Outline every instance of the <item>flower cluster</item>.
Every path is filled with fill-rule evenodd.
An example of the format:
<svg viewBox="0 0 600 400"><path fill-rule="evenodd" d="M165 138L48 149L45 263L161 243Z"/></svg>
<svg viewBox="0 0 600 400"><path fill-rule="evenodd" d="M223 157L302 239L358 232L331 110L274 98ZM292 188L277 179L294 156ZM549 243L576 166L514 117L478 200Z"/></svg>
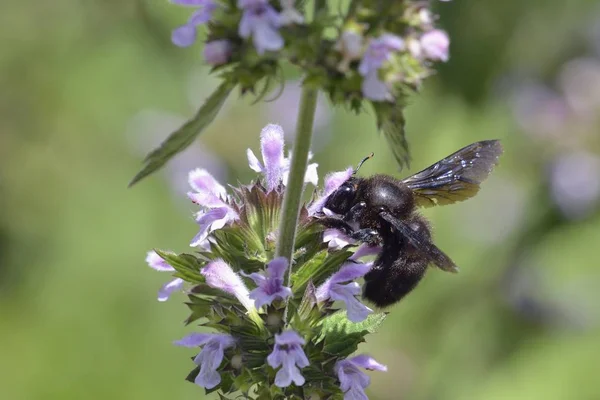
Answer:
<svg viewBox="0 0 600 400"><path fill-rule="evenodd" d="M224 64L250 66L247 60L255 64L257 57L248 53L249 47L253 48L260 62L272 63L289 54L288 60L299 65L313 65L308 72L310 79L320 83L335 102L341 96L349 100L357 100L361 97L375 102L396 100L404 88L416 88L431 71L431 62L449 60L449 37L445 32L435 27L435 17L424 1L386 2L364 0L355 2L343 15L332 14L328 7L320 8L310 22L304 15L304 9L296 6L296 1L243 0L218 2L214 0L173 0L177 4L197 8L186 23L173 31L172 40L177 46L189 46L195 41L198 26L210 22L208 38L204 52L206 62L214 67ZM335 21L344 21L338 27L340 34L336 39L321 38L323 30L335 25ZM257 72L252 84L264 76ZM320 43L320 46L306 46L311 42Z"/></svg>
<svg viewBox="0 0 600 400"><path fill-rule="evenodd" d="M285 81L284 66L292 63L299 69L306 90L323 91L333 105L341 105L359 114L369 104L374 108L378 129L383 130L399 164L408 164L408 149L404 135L404 120L402 116L406 95L419 89L423 80L432 74L435 62L446 62L449 58L449 36L435 25L436 17L429 7L429 2L421 0L390 1L368 0L352 1L346 8L334 7L327 1L315 1L312 13L305 9L307 1L297 0L171 0L177 5L189 7L194 10L186 23L173 30L172 40L175 45L185 47L193 45L197 39L199 26L206 26L205 60L220 77L222 83L190 121L172 134L160 147L148 155L145 161L147 165L131 180L133 184L164 165L166 161L182 150L210 123L234 88L239 88L242 94L256 95L257 101L265 97L273 87ZM176 139L182 135L190 138L185 141ZM189 132L195 125L199 127L195 132ZM337 37L330 32L338 32Z"/></svg>
<svg viewBox="0 0 600 400"><path fill-rule="evenodd" d="M233 187L230 193L206 171L197 168L189 173L189 182L192 189L188 196L201 209L195 217L201 228L191 244L195 252L178 254L159 250L148 252L147 262L154 270L170 272L176 277L159 291L159 300L163 301L176 291L185 294L191 314L185 323L199 325L203 332L193 332L174 343L179 346L200 349L193 360L196 367L187 378L209 392L219 390L221 398L238 391L251 399L320 398L365 399L369 378L361 369L385 371L386 367L366 355L353 355L359 343L383 321L385 314L375 312L359 301L360 285L357 281L369 271L371 264L358 261L362 256L377 254L378 248L361 246L354 252L354 243L344 240L339 232L323 229L316 213L327 212L323 207L328 196L351 175L352 169L327 175L323 191L301 210L293 263L282 257L275 257L274 243L285 186L288 161L285 156L282 128L269 124L261 133L262 162L248 149L249 166L263 176L248 186ZM317 183L316 164L306 175L306 182Z"/></svg>

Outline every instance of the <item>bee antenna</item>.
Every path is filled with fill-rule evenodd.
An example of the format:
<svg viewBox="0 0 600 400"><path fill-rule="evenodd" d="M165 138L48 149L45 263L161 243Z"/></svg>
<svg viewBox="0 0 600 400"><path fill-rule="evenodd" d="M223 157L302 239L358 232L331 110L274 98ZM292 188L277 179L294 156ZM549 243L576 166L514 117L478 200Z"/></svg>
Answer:
<svg viewBox="0 0 600 400"><path fill-rule="evenodd" d="M371 154L366 157L361 160L361 161L353 172L353 175L357 173L363 164L368 160L374 156L374 155L373 151Z"/></svg>

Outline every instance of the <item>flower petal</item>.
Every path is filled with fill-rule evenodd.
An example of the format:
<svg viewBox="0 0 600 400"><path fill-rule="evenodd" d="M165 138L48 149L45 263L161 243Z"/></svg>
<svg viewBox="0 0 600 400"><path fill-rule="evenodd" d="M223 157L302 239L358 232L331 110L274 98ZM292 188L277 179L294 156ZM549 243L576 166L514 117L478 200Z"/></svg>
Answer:
<svg viewBox="0 0 600 400"><path fill-rule="evenodd" d="M288 330L283 332L280 334L275 334L275 340L276 344L281 345L285 345L289 346L294 345L304 345L305 341L299 334L292 330Z"/></svg>
<svg viewBox="0 0 600 400"><path fill-rule="evenodd" d="M239 275L234 272L230 266L221 259L216 259L202 267L200 272L206 279L206 283L211 287L222 290L230 294L234 295L247 310L253 310L254 306L252 301L249 297L249 292Z"/></svg>
<svg viewBox="0 0 600 400"><path fill-rule="evenodd" d="M261 131L261 150L264 163L266 183L269 191L277 187L282 179L282 177L284 166L284 135L283 130L279 125L269 124Z"/></svg>
<svg viewBox="0 0 600 400"><path fill-rule="evenodd" d="M190 185L193 189L199 193L207 193L213 194L217 196L222 199L226 199L226 190L207 170L198 168L189 172L188 180Z"/></svg>
<svg viewBox="0 0 600 400"><path fill-rule="evenodd" d="M381 246L372 246L366 243L362 243L355 252L349 259L350 260L357 260L360 258L372 255L377 255L381 252L382 248Z"/></svg>
<svg viewBox="0 0 600 400"><path fill-rule="evenodd" d="M286 271L288 267L288 260L284 257L278 257L270 261L267 265L267 269L270 279L283 279Z"/></svg>
<svg viewBox="0 0 600 400"><path fill-rule="evenodd" d="M178 291L182 290L184 282L183 279L177 278L162 286L158 293L158 301L162 302L167 301L172 293Z"/></svg>
<svg viewBox="0 0 600 400"><path fill-rule="evenodd" d="M249 164L249 167L256 172L263 172L264 169L260 162L251 149L247 149L247 156Z"/></svg>
<svg viewBox="0 0 600 400"><path fill-rule="evenodd" d="M373 70L373 71L367 74L363 80L361 87L362 92L365 97L371 100L376 101L388 101L393 99L393 98L386 84L382 81L379 78L377 70Z"/></svg>
<svg viewBox="0 0 600 400"><path fill-rule="evenodd" d="M195 25L185 24L176 28L172 32L171 39L172 43L179 47L188 47L192 45L196 40L197 32Z"/></svg>
<svg viewBox="0 0 600 400"><path fill-rule="evenodd" d="M370 356L365 354L361 354L351 358L350 359L351 362L360 367L368 370L387 371L387 366L377 362L375 359Z"/></svg>
<svg viewBox="0 0 600 400"><path fill-rule="evenodd" d="M356 241L351 238L340 231L340 230L332 228L324 230L323 237L323 242L328 243L328 248L332 250L339 250L347 246L355 243Z"/></svg>
<svg viewBox="0 0 600 400"><path fill-rule="evenodd" d="M312 163L307 166L307 167L304 179L305 184L306 183L311 183L315 186L317 186L318 182L318 175L317 170L318 164L316 163Z"/></svg>
<svg viewBox="0 0 600 400"><path fill-rule="evenodd" d="M161 257L154 251L149 251L147 254L146 261L149 266L153 269L159 271L165 271L170 272L176 270L170 265Z"/></svg>
<svg viewBox="0 0 600 400"><path fill-rule="evenodd" d="M215 336L215 334L207 333L192 333L179 340L174 342L175 345L189 348L202 346Z"/></svg>
<svg viewBox="0 0 600 400"><path fill-rule="evenodd" d="M345 264L341 267L339 271L332 275L330 279L332 283L340 283L354 280L363 276L370 270L371 266L367 264L350 262Z"/></svg>

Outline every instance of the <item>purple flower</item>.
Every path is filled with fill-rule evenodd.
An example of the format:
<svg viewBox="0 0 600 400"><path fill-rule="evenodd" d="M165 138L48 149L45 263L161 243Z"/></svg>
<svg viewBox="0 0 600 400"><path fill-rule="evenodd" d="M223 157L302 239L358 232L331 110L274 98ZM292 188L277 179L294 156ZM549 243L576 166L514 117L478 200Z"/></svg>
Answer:
<svg viewBox="0 0 600 400"><path fill-rule="evenodd" d="M293 381L296 386L302 386L306 380L301 374L299 368L304 368L310 364L302 348L306 341L294 331L290 330L275 335L275 346L272 353L267 357L267 361L270 366L274 368L282 367L277 373L275 379L275 385L279 387L288 387Z"/></svg>
<svg viewBox="0 0 600 400"><path fill-rule="evenodd" d="M566 100L572 110L584 119L594 120L600 110L600 61L596 58L588 57L573 59L564 64L558 78L558 82Z"/></svg>
<svg viewBox="0 0 600 400"><path fill-rule="evenodd" d="M384 34L379 37L371 40L367 49L359 66L359 73L364 77L362 85L362 91L364 96L375 101L392 100L392 96L388 89L387 85L379 79L378 73L383 64L390 60L393 52L403 50L405 46L403 39L397 36L390 34Z"/></svg>
<svg viewBox="0 0 600 400"><path fill-rule="evenodd" d="M592 211L596 209L600 201L600 157L588 151L580 150L561 154L554 159L551 165L550 170L551 196L554 201L562 213L567 217L573 219L581 219L589 215Z"/></svg>
<svg viewBox="0 0 600 400"><path fill-rule="evenodd" d="M352 61L362 58L363 50L364 38L362 34L362 30L358 27L349 27L351 28L344 29L335 45L334 49L338 51L343 55L342 59L338 65L338 70L345 73L349 70L349 66Z"/></svg>
<svg viewBox="0 0 600 400"><path fill-rule="evenodd" d="M280 4L282 9L279 20L280 20L280 25L284 26L292 24L300 24L304 23L304 19L301 13L297 11L294 7L294 0L280 0Z"/></svg>
<svg viewBox="0 0 600 400"><path fill-rule="evenodd" d="M228 224L238 219L238 215L232 207L226 202L227 196L225 188L221 185L204 169L196 169L189 172L189 181L190 185L196 192L188 192L188 197L195 203L205 208L196 214L196 222L200 225L200 229L198 233L192 240L191 247L201 246L207 248L209 245L207 239L209 234L214 231L222 228Z"/></svg>
<svg viewBox="0 0 600 400"><path fill-rule="evenodd" d="M343 233L337 229L330 228L325 230L323 234L323 242L328 243L328 248L332 250L340 250L349 245L356 243L356 241Z"/></svg>
<svg viewBox="0 0 600 400"><path fill-rule="evenodd" d="M371 40L367 49L359 66L359 72L362 76L366 76L373 72L378 70L382 67L384 63L390 60L393 52L403 50L405 46L403 39L397 36L390 34L384 34L379 37Z"/></svg>
<svg viewBox="0 0 600 400"><path fill-rule="evenodd" d="M359 355L354 357L338 361L334 366L334 371L338 376L340 383L340 387L344 394L344 400L368 400L364 390L369 386L370 380L369 376L363 372L358 368L363 368L369 370L387 371L387 367L377 362L371 357L367 355Z"/></svg>
<svg viewBox="0 0 600 400"><path fill-rule="evenodd" d="M449 47L450 41L446 32L438 29L434 29L423 34L420 39L421 48L425 57L431 60L442 61L446 62L449 58Z"/></svg>
<svg viewBox="0 0 600 400"><path fill-rule="evenodd" d="M381 246L376 245L374 246L370 245L366 243L362 243L359 247L355 252L349 259L350 260L357 260L360 258L372 255L378 255L381 251L382 250Z"/></svg>
<svg viewBox="0 0 600 400"><path fill-rule="evenodd" d="M172 272L176 270L163 259L154 251L149 251L147 254L146 261L149 266L155 270L163 272ZM173 292L182 290L184 281L179 278L170 281L161 287L158 293L158 301L164 302L164 301L168 300L170 296Z"/></svg>
<svg viewBox="0 0 600 400"><path fill-rule="evenodd" d="M354 169L350 167L343 171L336 172L328 174L325 178L324 183L324 189L321 197L317 199L309 206L308 211L311 216L322 211L324 206L327 201L328 197L334 192L345 182L352 176Z"/></svg>
<svg viewBox="0 0 600 400"><path fill-rule="evenodd" d="M204 266L200 272L205 278L208 285L213 288L219 289L236 297L247 310L254 310L254 306L249 296L249 292L239 275L235 273L229 265L221 259L215 259Z"/></svg>
<svg viewBox="0 0 600 400"><path fill-rule="evenodd" d="M268 0L238 0L238 8L243 9L243 15L238 30L239 35L243 38L248 38L252 35L254 46L259 54L262 54L266 51L276 51L281 49L284 45L284 41L278 30L281 24L280 16L277 12L268 2Z"/></svg>
<svg viewBox="0 0 600 400"><path fill-rule="evenodd" d="M194 360L194 363L200 366L200 371L194 382L198 385L206 389L211 389L218 385L221 381L220 375L217 370L223 360L224 354L224 350L235 345L235 341L233 337L227 334L192 333L178 341L174 342L175 345L192 348L193 347L204 346L201 351Z"/></svg>
<svg viewBox="0 0 600 400"><path fill-rule="evenodd" d="M268 263L266 276L258 273L253 273L249 275L242 273L242 275L249 277L259 286L250 292L249 297L254 300L255 307L259 308L265 305L270 305L277 297L283 300L292 295L292 292L290 288L283 285L285 272L288 267L288 260L284 257L278 257Z"/></svg>
<svg viewBox="0 0 600 400"><path fill-rule="evenodd" d="M179 47L187 47L191 45L195 42L197 34L197 26L207 23L212 17L213 12L218 6L214 0L171 0L173 3L186 6L199 8L191 16L187 23L173 30L172 35L172 42Z"/></svg>
<svg viewBox="0 0 600 400"><path fill-rule="evenodd" d="M529 82L516 82L512 102L514 116L517 122L526 133L532 136L547 140L559 140L567 128L568 121L571 115L571 110L564 98L554 91L540 84Z"/></svg>
<svg viewBox="0 0 600 400"><path fill-rule="evenodd" d="M338 272L335 273L329 278L317 289L316 293L317 301L322 302L327 300L336 301L343 301L346 305L348 319L353 322L361 322L373 311L358 300L355 296L360 294L360 285L354 280L363 276L370 270L371 265L352 262L343 265ZM340 283L351 281L344 285Z"/></svg>
<svg viewBox="0 0 600 400"><path fill-rule="evenodd" d="M280 125L268 124L261 132L261 151L264 164L262 165L251 149L246 150L250 168L257 172L263 173L265 177L267 190L270 191L277 187L280 182L287 183L290 166L290 158L284 158L284 135L283 130ZM316 170L318 164L308 164L305 176L305 182L310 182L316 185L318 178Z"/></svg>
<svg viewBox="0 0 600 400"><path fill-rule="evenodd" d="M231 43L227 40L215 40L206 43L204 49L203 54L206 62L210 65L215 66L227 63L231 54Z"/></svg>

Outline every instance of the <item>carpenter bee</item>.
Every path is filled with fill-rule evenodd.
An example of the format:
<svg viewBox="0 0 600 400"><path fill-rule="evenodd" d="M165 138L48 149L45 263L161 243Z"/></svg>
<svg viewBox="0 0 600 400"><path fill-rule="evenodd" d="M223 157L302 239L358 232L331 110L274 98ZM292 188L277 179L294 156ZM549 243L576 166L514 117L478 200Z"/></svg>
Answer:
<svg viewBox="0 0 600 400"><path fill-rule="evenodd" d="M488 140L474 143L465 147L427 168L403 180L399 180L387 175L376 175L366 178L357 177L358 168L373 154L362 160L354 172L353 176L332 193L323 207L339 216L325 216L320 220L325 226L338 229L353 238L362 242L383 247L365 278L363 297L384 308L397 302L414 289L423 276L429 263L445 271L457 272L458 268L452 260L432 242L430 226L427 220L417 212L416 208L450 204L468 199L477 193L480 185L491 172L503 150L499 140Z"/></svg>

